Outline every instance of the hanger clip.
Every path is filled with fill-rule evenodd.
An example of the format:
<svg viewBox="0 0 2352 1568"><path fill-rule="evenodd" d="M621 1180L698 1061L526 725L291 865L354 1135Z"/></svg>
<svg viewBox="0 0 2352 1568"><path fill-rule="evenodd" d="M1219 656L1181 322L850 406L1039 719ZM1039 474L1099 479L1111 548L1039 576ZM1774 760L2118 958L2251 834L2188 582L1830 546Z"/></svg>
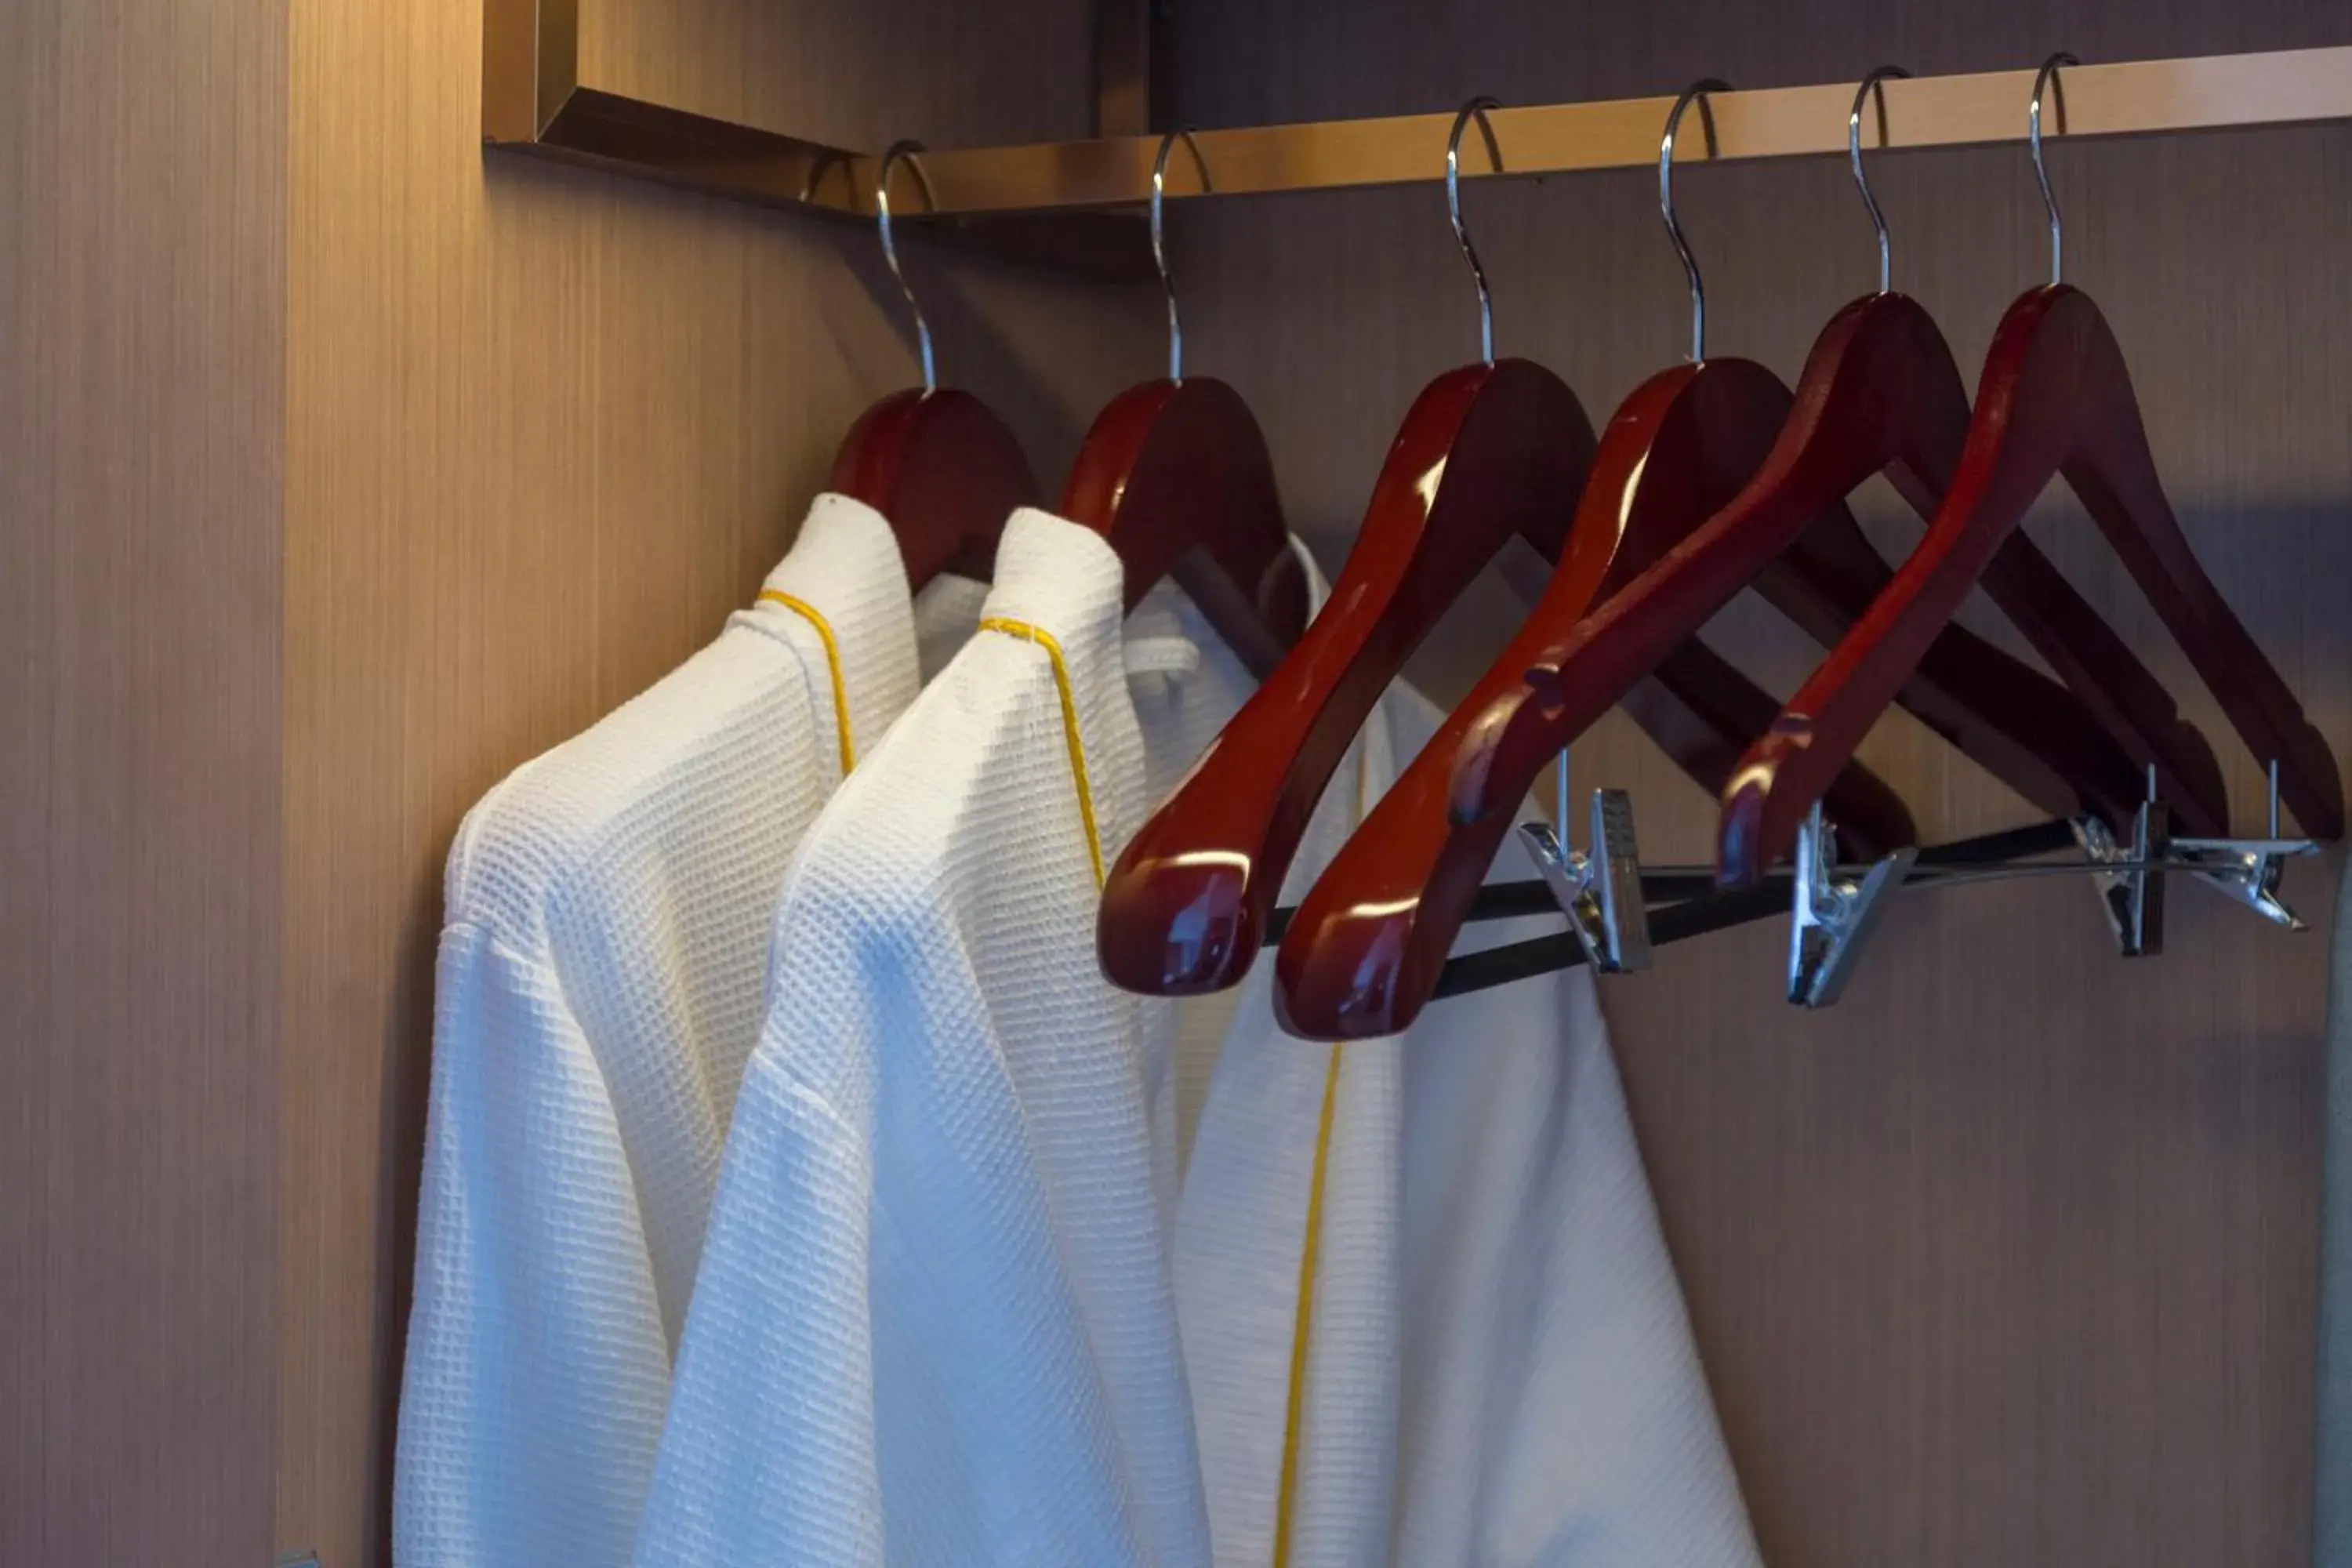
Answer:
<svg viewBox="0 0 2352 1568"><path fill-rule="evenodd" d="M1858 955L1884 913L1890 894L1906 880L1917 856L1916 847L1906 847L1873 864L1858 881L1835 875L1835 835L1817 803L1798 831L1788 973L1789 1001L1811 1009L1828 1006L1837 1001L1853 972Z"/></svg>
<svg viewBox="0 0 2352 1568"><path fill-rule="evenodd" d="M2086 816L2071 822L2078 844L2095 867L2094 884L2121 953L2124 957L2154 955L2162 952L2164 897L2160 864L2172 858L2168 808L2152 794L2134 812L2130 843L2124 843L2102 819Z"/></svg>
<svg viewBox="0 0 2352 1568"><path fill-rule="evenodd" d="M2194 868L2199 880L2283 928L2298 932L2308 929L2305 923L2277 897L2287 858L2317 853L2318 846L2311 840L2270 838L2258 840L2173 839L2171 848L2176 857Z"/></svg>
<svg viewBox="0 0 2352 1568"><path fill-rule="evenodd" d="M1591 798L1590 852L1572 849L1550 824L1523 823L1518 831L1531 858L1564 912L1591 967L1598 973L1636 973L1650 967L1651 947L1630 798L1622 789L1597 789Z"/></svg>
<svg viewBox="0 0 2352 1568"><path fill-rule="evenodd" d="M2319 845L2308 838L2284 838L2281 834L2279 763L2273 759L2268 766L2267 833L2264 838L2250 840L2182 838L2171 840L2173 856L2194 868L2200 880L2284 929L2298 931L2309 929L2277 896L2286 859L2318 854Z"/></svg>

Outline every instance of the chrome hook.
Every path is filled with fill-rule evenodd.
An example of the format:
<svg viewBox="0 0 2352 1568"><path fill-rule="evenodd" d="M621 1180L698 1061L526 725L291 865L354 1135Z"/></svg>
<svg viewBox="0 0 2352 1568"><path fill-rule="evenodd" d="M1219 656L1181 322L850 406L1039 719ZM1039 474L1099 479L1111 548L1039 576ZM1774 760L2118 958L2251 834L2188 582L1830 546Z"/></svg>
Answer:
<svg viewBox="0 0 2352 1568"><path fill-rule="evenodd" d="M908 139L894 142L884 153L876 178L875 200L880 241L890 270L908 305L916 322L925 391L937 391L932 334L919 303L902 269L893 239L889 197L889 180L896 163L903 157L914 170L929 207L937 209L937 195L919 160L922 143Z"/></svg>
<svg viewBox="0 0 2352 1568"><path fill-rule="evenodd" d="M842 174L850 210L855 211L855 188L852 183L852 155L835 149L824 148L815 150L803 183L794 199L804 205L813 204L827 174L837 168Z"/></svg>
<svg viewBox="0 0 2352 1568"><path fill-rule="evenodd" d="M1456 115L1450 132L1446 149L1445 184L1448 211L1453 230L1472 273L1478 295L1483 363L1490 365L1495 363L1491 300L1486 275L1463 220L1458 186L1458 153L1463 133L1472 118L1477 120L1493 169L1499 174L1503 167L1498 145L1486 116L1487 110L1502 108L1500 101L1482 94L1470 100Z"/></svg>
<svg viewBox="0 0 2352 1568"><path fill-rule="evenodd" d="M2057 103L2062 131L2064 111L2063 84L2056 82L2059 68L2079 65L2079 59L2069 52L2061 51L2051 56L2039 68L2029 110L2029 139L2032 165L2048 216L2051 235L2051 284L2054 286L2062 280L2063 227L2061 212L2047 173L2042 150L2042 102L2046 89L2058 85Z"/></svg>
<svg viewBox="0 0 2352 1568"><path fill-rule="evenodd" d="M1891 292L1891 248L1888 227L1866 178L1862 156L1861 128L1864 107L1874 90L1877 95L1879 145L1884 149L1889 141L1885 96L1882 84L1885 80L1908 79L1912 74L1905 68L1891 65L1877 67L1862 80L1849 114L1849 150L1852 172L1875 231L1879 255L1879 293Z"/></svg>
<svg viewBox="0 0 2352 1568"><path fill-rule="evenodd" d="M1162 216L1166 168L1170 153L1180 140L1190 150L1201 177L1202 194L1213 188L1205 161L1190 128L1180 128L1163 137L1152 170L1150 211L1150 230L1152 252L1166 299L1169 328L1169 381L1180 384L1182 379L1182 336L1178 303L1165 249Z"/></svg>
<svg viewBox="0 0 2352 1568"><path fill-rule="evenodd" d="M1708 156L1716 155L1716 134L1707 96L1710 92L1733 90L1726 81L1710 78L1693 84L1680 95L1670 111L1661 142L1659 179L1661 210L1670 237L1687 276L1692 304L1692 363L1703 361L1705 351L1705 309L1704 286L1698 268L1678 222L1672 194L1672 174L1675 139L1682 115L1695 100L1699 104Z"/></svg>

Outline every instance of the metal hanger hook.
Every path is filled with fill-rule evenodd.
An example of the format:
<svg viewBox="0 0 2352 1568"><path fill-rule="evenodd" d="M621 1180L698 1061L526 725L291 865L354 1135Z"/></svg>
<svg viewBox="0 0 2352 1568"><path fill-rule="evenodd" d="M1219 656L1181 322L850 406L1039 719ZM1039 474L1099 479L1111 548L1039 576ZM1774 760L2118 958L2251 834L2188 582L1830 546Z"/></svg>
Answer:
<svg viewBox="0 0 2352 1568"><path fill-rule="evenodd" d="M1861 132L1863 110L1874 90L1877 95L1879 145L1884 149L1889 140L1883 81L1907 79L1913 74L1900 66L1885 65L1875 68L1865 77L1858 88L1849 116L1849 153L1853 176L1875 232L1879 256L1879 293L1891 292L1891 247L1887 223L1866 179L1862 154Z"/></svg>
<svg viewBox="0 0 2352 1568"><path fill-rule="evenodd" d="M1701 273L1679 224L1673 198L1672 174L1675 142L1682 115L1695 100L1699 104L1708 157L1715 156L1717 142L1708 94L1733 90L1727 82L1709 77L1693 84L1678 97L1669 113L1662 138L1659 163L1660 207L1666 228L1687 278L1692 305L1692 344L1690 358L1694 363L1705 359L1705 296Z"/></svg>
<svg viewBox="0 0 2352 1568"><path fill-rule="evenodd" d="M813 203L827 174L836 169L841 172L851 211L855 209L855 189L852 181L852 155L835 149L825 148L815 150L809 170L796 199L803 204Z"/></svg>
<svg viewBox="0 0 2352 1568"><path fill-rule="evenodd" d="M1202 191L1205 194L1213 189L1210 173L1191 129L1181 128L1165 135L1159 148L1152 170L1150 211L1150 232L1153 256L1166 299L1169 331L1169 381L1180 384L1182 379L1182 335L1177 298L1165 247L1162 216L1166 168L1171 153L1179 140L1189 149L1200 174Z"/></svg>
<svg viewBox="0 0 2352 1568"><path fill-rule="evenodd" d="M1476 289L1479 306L1482 355L1485 364L1495 363L1491 300L1486 278L1462 216L1458 180L1459 145L1465 127L1475 118L1487 149L1492 168L1498 173L1504 169L1499 147L1486 116L1488 110L1503 107L1498 100L1483 94L1469 100L1456 115L1450 132L1446 149L1445 186L1451 226L1471 271Z"/></svg>
<svg viewBox="0 0 2352 1568"><path fill-rule="evenodd" d="M2081 64L2076 57L2062 50L2051 56L2039 68L2029 110L2029 139L2032 165L2049 219L2051 237L2051 283L2053 287L2062 281L2063 261L2063 226L2061 212L2047 173L2042 148L2042 106L2045 90L2055 85L2060 130L2063 131L2064 105L2063 85L2056 80L2059 68Z"/></svg>
<svg viewBox="0 0 2352 1568"><path fill-rule="evenodd" d="M914 291L903 272L893 237L888 184L895 166L902 158L913 168L929 206L937 209L937 195L919 160L923 144L914 140L903 140L891 144L883 156L876 175L875 202L880 242L889 268L910 309L916 324L925 391L937 391L933 339L928 321Z"/></svg>

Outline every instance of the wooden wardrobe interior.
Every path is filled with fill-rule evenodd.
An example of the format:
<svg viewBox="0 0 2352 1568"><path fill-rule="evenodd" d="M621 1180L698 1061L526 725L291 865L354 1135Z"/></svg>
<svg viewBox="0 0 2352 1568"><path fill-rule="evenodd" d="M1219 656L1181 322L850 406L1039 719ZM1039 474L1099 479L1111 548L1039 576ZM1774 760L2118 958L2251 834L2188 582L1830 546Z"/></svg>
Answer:
<svg viewBox="0 0 2352 1568"><path fill-rule="evenodd" d="M0 12L0 1563L383 1564L444 857L462 812L511 766L580 730L705 642L780 554L847 420L914 373L908 332L869 233L481 150L479 0L340 6L322 0L18 0ZM2041 879L1931 895L1900 907L1836 1010L1807 1015L1779 1002L1777 923L1662 951L1653 973L1602 983L1638 1131L1741 1481L1772 1568L2291 1564L2308 1560L2320 1057L2333 858L2288 882L2315 933L2290 939L2192 888L2174 897L2165 956L2121 963L2086 889ZM2095 290L2123 339L2183 525L2341 757L2352 747L2352 125L2053 147L2074 279ZM1170 83L1175 117L1206 127L1668 92L1704 74L1748 87L1854 79L1884 61L1938 72L2352 43L2352 16L2315 0L1616 5L1176 0ZM1173 214L1191 367L1239 386L1265 426L1293 522L1334 565L1411 391L1475 348L1475 304L1433 187L1216 204ZM581 0L583 71L676 104L854 144L1005 142L1086 135L1093 110L1089 0L980 7L937 0ZM1682 351L1687 305L1645 174L1480 184L1468 195L1503 350L1558 369L1599 410ZM1092 411L1161 362L1156 293L912 244L944 371L1010 416L1041 474L1065 470ZM1711 342L1793 375L1820 324L1876 275L1872 237L1842 165L1820 160L1680 171L1681 216L1708 279ZM2022 153L2008 147L1881 159L1897 285L1930 307L1971 369L2003 305L2046 268L2042 210ZM1937 840L2027 820L2032 809L1897 715L1864 749ZM1578 778L1631 788L1650 860L1706 859L1712 805L1616 716L1578 754ZM2029 526L2217 737L2228 728L2070 498L2047 497ZM1456 609L1415 672L1445 700L1484 665L1516 611L1498 580ZM1743 600L1709 639L1785 693L1818 656L1794 629ZM1881 542L1905 546L1917 528L1876 482L1861 508ZM2239 829L2259 826L2256 763L2225 748Z"/></svg>

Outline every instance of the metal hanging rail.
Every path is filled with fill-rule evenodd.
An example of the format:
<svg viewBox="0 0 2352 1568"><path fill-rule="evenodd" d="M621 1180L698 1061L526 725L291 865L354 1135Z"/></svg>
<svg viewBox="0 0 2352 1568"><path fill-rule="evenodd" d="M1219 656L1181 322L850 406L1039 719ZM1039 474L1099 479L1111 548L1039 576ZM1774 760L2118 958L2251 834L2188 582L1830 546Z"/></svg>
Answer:
<svg viewBox="0 0 2352 1568"><path fill-rule="evenodd" d="M576 13L569 0L485 0L484 134L491 145L590 163L733 198L843 216L870 216L876 156L629 98L579 81ZM905 217L950 226L987 247L1118 276L1151 276L1139 223L1098 216L1145 203L1160 137L1130 132L1068 142L926 152L922 163L938 205L929 216L908 180ZM2059 76L2053 128L2071 138L2133 136L2352 120L2352 46L2071 67ZM1450 115L1438 113L1196 132L1216 197L1439 182ZM1464 178L1526 177L1588 170L1654 167L1670 96L1498 110L1491 117L1503 168L1465 160ZM1879 144L1894 150L2023 142L2033 69L1886 80ZM1713 94L1715 161L1844 155L1851 82ZM1106 129L1140 133L1150 67L1147 25L1128 15L1150 0L1098 0L1100 121ZM1189 165L1169 179L1169 200L1200 199L1202 181Z"/></svg>
<svg viewBox="0 0 2352 1568"><path fill-rule="evenodd" d="M2305 50L2071 67L2060 73L2057 128L2070 138L2139 135L2352 119L2352 46ZM1218 196L1440 182L1450 113L1196 132ZM931 153L926 158L944 214L969 215L1112 207L1146 200L1158 137L1135 135L1107 140ZM1657 165L1661 129L1675 100L1673 96L1493 110L1490 117L1507 177ZM2033 68L2011 71L1885 81L1885 146L1896 150L2025 142ZM1845 155L1853 82L1711 94L1717 161ZM836 194L843 200L861 200L871 169ZM1464 178L1498 177L1474 159L1462 167ZM1171 200L1199 189L1190 181L1170 187Z"/></svg>

